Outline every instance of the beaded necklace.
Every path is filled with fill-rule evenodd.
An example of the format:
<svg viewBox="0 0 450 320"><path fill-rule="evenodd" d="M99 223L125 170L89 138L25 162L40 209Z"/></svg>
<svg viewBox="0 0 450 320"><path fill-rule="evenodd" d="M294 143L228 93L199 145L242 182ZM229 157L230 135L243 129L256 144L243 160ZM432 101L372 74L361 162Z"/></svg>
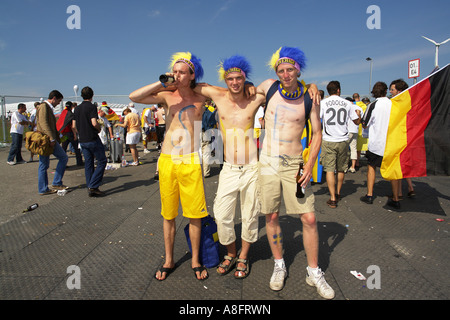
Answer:
<svg viewBox="0 0 450 320"><path fill-rule="evenodd" d="M304 93L304 89L303 85L300 81L296 81L298 82L298 86L295 92L291 93L285 90L280 82L278 89L279 92L282 97L289 100L294 100L298 99L303 96Z"/></svg>

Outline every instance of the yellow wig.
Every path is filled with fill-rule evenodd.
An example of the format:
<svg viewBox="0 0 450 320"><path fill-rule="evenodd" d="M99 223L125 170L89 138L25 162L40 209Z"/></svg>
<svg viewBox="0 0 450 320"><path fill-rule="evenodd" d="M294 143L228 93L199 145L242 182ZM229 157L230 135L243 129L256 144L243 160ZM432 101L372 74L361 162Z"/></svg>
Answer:
<svg viewBox="0 0 450 320"><path fill-rule="evenodd" d="M171 61L169 66L169 70L173 70L173 66L178 62L183 62L187 64L191 70L195 75L195 78L197 82L203 75L203 69L201 65L201 60L199 59L194 55L189 52L176 52L178 53L173 54L171 58Z"/></svg>

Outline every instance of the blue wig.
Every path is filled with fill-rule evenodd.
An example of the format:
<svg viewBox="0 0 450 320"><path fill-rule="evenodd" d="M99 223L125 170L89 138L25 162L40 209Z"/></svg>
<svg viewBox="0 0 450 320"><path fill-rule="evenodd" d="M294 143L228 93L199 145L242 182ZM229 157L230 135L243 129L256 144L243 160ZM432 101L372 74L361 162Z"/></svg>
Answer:
<svg viewBox="0 0 450 320"><path fill-rule="evenodd" d="M232 71L239 72L243 72L245 75L245 79L249 78L249 74L251 73L251 66L250 64L245 57L238 55L234 55L224 60L220 63L219 74L219 78L220 80L224 80L228 72Z"/></svg>
<svg viewBox="0 0 450 320"><path fill-rule="evenodd" d="M190 59L193 64L194 64L195 68L195 79L197 83L203 76L204 75L204 71L201 64L201 59L197 58L196 56L192 54Z"/></svg>
<svg viewBox="0 0 450 320"><path fill-rule="evenodd" d="M277 66L277 61L281 58L288 58L292 59L299 65L301 70L304 70L306 67L306 58L304 52L300 49L296 47L288 47L284 46L275 52L271 59L269 63L270 66L276 70Z"/></svg>

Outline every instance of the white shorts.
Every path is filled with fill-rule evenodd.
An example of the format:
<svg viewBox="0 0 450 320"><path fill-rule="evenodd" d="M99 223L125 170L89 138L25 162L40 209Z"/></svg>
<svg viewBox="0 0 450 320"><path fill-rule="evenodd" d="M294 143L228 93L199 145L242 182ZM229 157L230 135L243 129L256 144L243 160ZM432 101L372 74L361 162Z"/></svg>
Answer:
<svg viewBox="0 0 450 320"><path fill-rule="evenodd" d="M139 143L140 141L141 136L141 132L135 132L131 133L127 133L126 140L126 144L130 145L134 145Z"/></svg>
<svg viewBox="0 0 450 320"><path fill-rule="evenodd" d="M236 240L236 236L234 228L235 212L239 192L240 198L240 206L242 226L241 231L241 239L251 243L257 242L258 236L258 216L260 208L257 189L258 185L258 164L232 165L225 161L223 167L220 173L217 194L214 203L214 217L217 224L219 240L222 245L228 245L232 243Z"/></svg>

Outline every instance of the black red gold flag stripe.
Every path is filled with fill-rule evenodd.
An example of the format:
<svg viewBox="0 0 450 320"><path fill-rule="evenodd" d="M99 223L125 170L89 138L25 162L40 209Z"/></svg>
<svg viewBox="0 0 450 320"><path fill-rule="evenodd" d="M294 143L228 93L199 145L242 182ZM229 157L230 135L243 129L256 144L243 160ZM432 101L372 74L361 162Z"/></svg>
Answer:
<svg viewBox="0 0 450 320"><path fill-rule="evenodd" d="M386 142L386 146L380 171L383 177L388 180L435 175L449 175L450 171L450 65L448 65L391 99L392 105Z"/></svg>

